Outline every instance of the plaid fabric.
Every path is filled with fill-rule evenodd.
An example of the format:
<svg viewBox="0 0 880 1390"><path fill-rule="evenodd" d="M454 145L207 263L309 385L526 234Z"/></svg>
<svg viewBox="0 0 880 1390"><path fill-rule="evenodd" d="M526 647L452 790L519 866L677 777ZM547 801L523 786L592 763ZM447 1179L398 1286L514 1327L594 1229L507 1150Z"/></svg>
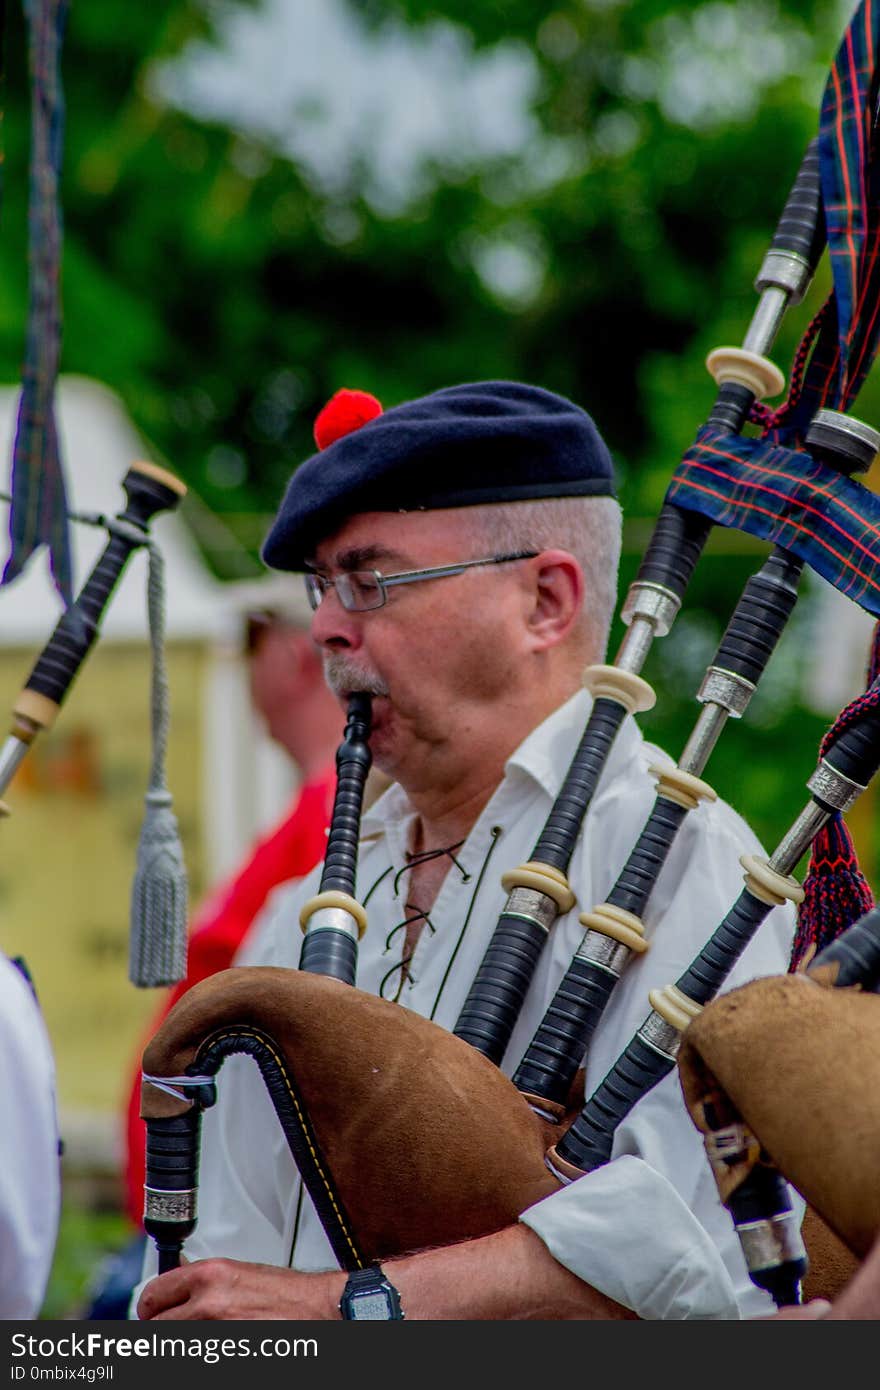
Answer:
<svg viewBox="0 0 880 1390"><path fill-rule="evenodd" d="M806 331L794 362L788 398L779 411L757 406L750 418L763 428L760 440L731 436L704 426L673 478L666 500L781 545L799 556L836 587L875 616L880 616L880 500L858 483L813 459L802 448L810 420L821 406L845 411L855 398L876 354L880 327L880 179L873 87L880 42L880 0L862 0L843 38L825 88L820 119L819 147L822 199L833 278L832 294ZM813 952L833 940L872 905L872 891L860 871L848 827L838 815L814 839L789 969L795 969ZM869 692L843 711L821 745L822 755L854 717L880 702L880 687L875 679L880 645L875 639Z"/></svg>
<svg viewBox="0 0 880 1390"><path fill-rule="evenodd" d="M809 455L767 441L727 435L706 427L684 457L668 493L669 501L710 516L717 524L737 528L781 546L801 557L828 581L869 612L880 618L880 499L855 480L847 478Z"/></svg>
<svg viewBox="0 0 880 1390"><path fill-rule="evenodd" d="M60 348L61 318L59 287L60 248L62 239L59 194L63 123L63 100L60 76L61 47L69 0L22 0L28 26L32 124L29 211L29 303L24 366L12 466L12 504L9 523L11 549L1 582L8 583L19 575L37 546L48 544L53 579L66 604L72 601L72 578L64 481L61 467L54 410L54 395Z"/></svg>
<svg viewBox="0 0 880 1390"><path fill-rule="evenodd" d="M819 407L846 410L855 398L876 353L880 327L880 173L871 85L880 46L880 0L862 0L843 38L825 88L820 119L819 147L823 206L833 278L832 296L807 331L797 363L812 349L802 383L795 372L787 403L778 411L758 415L765 426L761 440L726 435L705 426L677 469L666 500L707 515L719 524L734 527L782 545L797 554L845 594L877 616L880 611L880 501L858 483L813 460L800 449L811 418Z"/></svg>

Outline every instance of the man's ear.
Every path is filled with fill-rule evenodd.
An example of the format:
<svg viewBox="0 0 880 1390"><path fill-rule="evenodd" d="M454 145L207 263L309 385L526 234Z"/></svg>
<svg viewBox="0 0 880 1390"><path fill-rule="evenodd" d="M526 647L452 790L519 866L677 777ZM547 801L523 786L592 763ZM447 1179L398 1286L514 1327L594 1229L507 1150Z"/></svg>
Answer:
<svg viewBox="0 0 880 1390"><path fill-rule="evenodd" d="M531 590L531 606L529 614L529 627L535 650L542 650L556 645L565 639L581 616L585 599L585 581L580 564L569 552L562 550L546 550L529 562Z"/></svg>

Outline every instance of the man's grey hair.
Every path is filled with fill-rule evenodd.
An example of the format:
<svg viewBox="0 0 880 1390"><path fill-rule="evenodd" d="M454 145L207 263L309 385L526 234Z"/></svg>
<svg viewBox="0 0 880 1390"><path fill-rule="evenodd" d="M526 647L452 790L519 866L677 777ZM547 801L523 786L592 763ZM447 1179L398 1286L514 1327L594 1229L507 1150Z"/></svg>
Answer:
<svg viewBox="0 0 880 1390"><path fill-rule="evenodd" d="M594 660L600 660L605 652L617 601L618 571L621 547L622 517L620 506L614 498L602 496L549 499L473 506L465 509L472 524L474 541L487 547L487 553L504 554L524 550L562 549L573 555L583 570L586 586L581 635L588 641Z"/></svg>

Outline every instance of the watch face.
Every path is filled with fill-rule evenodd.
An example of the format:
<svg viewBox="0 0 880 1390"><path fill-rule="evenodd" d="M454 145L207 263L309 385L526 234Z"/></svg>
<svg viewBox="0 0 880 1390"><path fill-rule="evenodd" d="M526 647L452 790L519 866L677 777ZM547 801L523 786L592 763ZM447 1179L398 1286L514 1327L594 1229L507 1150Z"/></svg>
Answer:
<svg viewBox="0 0 880 1390"><path fill-rule="evenodd" d="M380 1289L373 1292L358 1292L349 1296L349 1318L359 1320L386 1320L393 1319L394 1315L388 1294Z"/></svg>

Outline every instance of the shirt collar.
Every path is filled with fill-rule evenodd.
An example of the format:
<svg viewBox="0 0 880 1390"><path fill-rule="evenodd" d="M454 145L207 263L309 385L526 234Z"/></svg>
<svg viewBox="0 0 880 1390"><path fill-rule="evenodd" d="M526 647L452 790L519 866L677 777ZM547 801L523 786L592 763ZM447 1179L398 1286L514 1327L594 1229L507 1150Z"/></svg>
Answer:
<svg viewBox="0 0 880 1390"><path fill-rule="evenodd" d="M578 743L586 727L593 705L592 697L584 690L580 690L550 715L526 737L507 762L505 771L508 775L515 770L526 775L535 782L553 799L557 796L573 759ZM632 718L625 717L608 754L602 774L603 779L612 779L632 759L642 741L640 732Z"/></svg>
<svg viewBox="0 0 880 1390"><path fill-rule="evenodd" d="M592 709L592 697L584 690L580 690L529 733L505 764L505 780L517 775L524 775L538 785L553 801L559 792ZM406 793L398 783L393 783L363 815L361 831L362 839L385 834L390 823L399 823L414 814ZM629 763L642 743L642 737L633 719L626 716L610 749L602 775L603 780L612 779Z"/></svg>

